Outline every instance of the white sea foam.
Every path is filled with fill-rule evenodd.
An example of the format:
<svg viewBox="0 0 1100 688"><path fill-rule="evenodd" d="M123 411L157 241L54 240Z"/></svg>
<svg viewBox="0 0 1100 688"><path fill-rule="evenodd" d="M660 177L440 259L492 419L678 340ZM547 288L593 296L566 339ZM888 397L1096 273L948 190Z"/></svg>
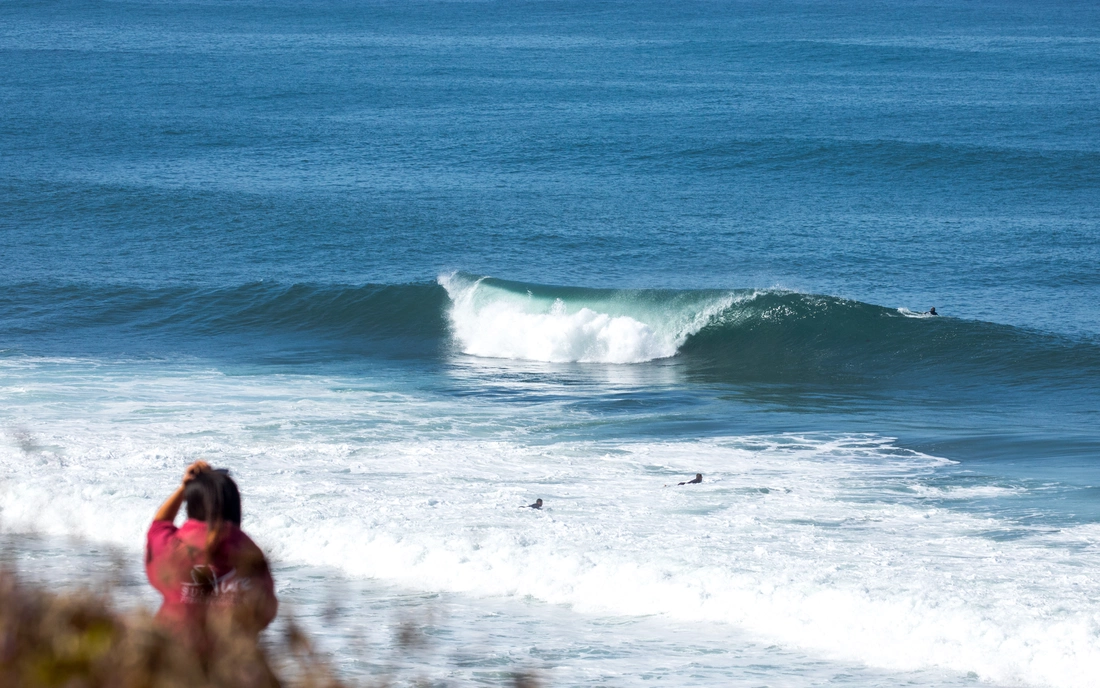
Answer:
<svg viewBox="0 0 1100 688"><path fill-rule="evenodd" d="M445 403L360 384L349 394L347 381L286 376L231 378L200 370L131 375L102 369L85 376L70 366L53 376L10 380L31 392L4 399L5 416L34 434L34 450L12 441L1 447L3 527L113 543L139 556L144 527L188 460L201 456L232 467L245 493L246 528L281 564L309 564L425 590L538 599L586 614L662 617L697 624L704 634L726 625L771 643L896 671L936 667L1002 684L1085 687L1100 673L1100 582L1091 574L1100 564L1094 529L1055 532L1041 529L1004 541L983 534L1014 525L1000 518L928 504L927 494L950 462L898 448L889 439L867 435L736 437L704 441L529 443L502 420L516 411L468 399ZM677 487L675 483L701 470L703 485ZM547 500L543 513L522 507L537 496ZM528 422L562 421L558 410ZM483 427L506 428L486 439Z"/></svg>
<svg viewBox="0 0 1100 688"><path fill-rule="evenodd" d="M1026 490L1022 487L1018 486L988 485L968 486L952 486L946 487L922 485L914 485L912 489L914 493L922 497L945 500L965 500L1002 498L1025 494Z"/></svg>
<svg viewBox="0 0 1100 688"><path fill-rule="evenodd" d="M700 330L735 301L734 295L715 296L675 308L647 308L642 302L631 304L600 302L573 304L559 298L551 300L516 293L455 274L438 277L452 301L449 317L453 333L463 352L474 356L552 362L636 363L673 356L688 337ZM627 312L611 313L610 305Z"/></svg>

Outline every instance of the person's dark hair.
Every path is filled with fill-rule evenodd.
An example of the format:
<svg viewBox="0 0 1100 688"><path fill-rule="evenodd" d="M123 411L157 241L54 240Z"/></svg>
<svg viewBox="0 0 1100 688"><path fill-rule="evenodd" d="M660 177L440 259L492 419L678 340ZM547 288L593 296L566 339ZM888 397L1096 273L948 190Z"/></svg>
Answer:
<svg viewBox="0 0 1100 688"><path fill-rule="evenodd" d="M212 527L219 522L224 521L233 523L239 527L241 520L241 505L238 487L225 471L213 470L200 473L186 484L184 494L188 518L203 521Z"/></svg>

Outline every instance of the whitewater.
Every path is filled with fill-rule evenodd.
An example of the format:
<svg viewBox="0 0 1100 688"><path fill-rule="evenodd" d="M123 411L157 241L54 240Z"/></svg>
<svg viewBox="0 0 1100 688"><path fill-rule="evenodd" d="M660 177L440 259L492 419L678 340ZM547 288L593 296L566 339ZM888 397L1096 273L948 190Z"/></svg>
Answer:
<svg viewBox="0 0 1100 688"><path fill-rule="evenodd" d="M571 306L561 297L538 297L529 289L524 293L517 293L477 278L452 273L438 277L439 284L445 288L452 303L448 313L451 329L461 351L474 356L549 362L637 363L674 356L684 342L725 312L737 301L751 300L755 294L738 297L734 295L680 294L681 298L645 299L645 294L587 295L580 306Z"/></svg>

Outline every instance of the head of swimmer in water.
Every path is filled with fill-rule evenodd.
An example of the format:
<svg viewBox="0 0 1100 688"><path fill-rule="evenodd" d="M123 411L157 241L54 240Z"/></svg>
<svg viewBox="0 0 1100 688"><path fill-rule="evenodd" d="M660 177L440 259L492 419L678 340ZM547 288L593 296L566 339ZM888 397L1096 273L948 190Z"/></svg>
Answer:
<svg viewBox="0 0 1100 688"><path fill-rule="evenodd" d="M185 484L184 493L188 518L205 522L210 526L222 522L229 522L239 526L241 522L241 507L240 494L236 483L230 478L227 470L215 469L199 472Z"/></svg>

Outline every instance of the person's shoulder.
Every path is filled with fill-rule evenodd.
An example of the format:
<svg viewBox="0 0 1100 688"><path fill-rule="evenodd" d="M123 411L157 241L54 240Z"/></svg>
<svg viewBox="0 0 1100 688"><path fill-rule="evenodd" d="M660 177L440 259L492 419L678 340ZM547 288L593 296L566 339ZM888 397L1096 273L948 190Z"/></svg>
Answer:
<svg viewBox="0 0 1100 688"><path fill-rule="evenodd" d="M225 527L229 530L226 534L226 541L230 542L236 547L254 547L258 549L256 544L238 525L231 523L226 523Z"/></svg>
<svg viewBox="0 0 1100 688"><path fill-rule="evenodd" d="M265 556L261 548L243 531L238 527L234 527L229 539L233 552L232 557L235 565L242 574L250 576L269 574L269 567Z"/></svg>
<svg viewBox="0 0 1100 688"><path fill-rule="evenodd" d="M154 520L151 524L147 532L150 537L157 536L169 537L178 531L172 520Z"/></svg>
<svg viewBox="0 0 1100 688"><path fill-rule="evenodd" d="M207 531L207 526L205 522L193 519L188 519L175 532L175 537L185 544L195 547L202 547L205 543Z"/></svg>
<svg viewBox="0 0 1100 688"><path fill-rule="evenodd" d="M146 542L146 558L148 562L168 551L171 547L178 530L172 521L168 520L154 520L147 531Z"/></svg>

